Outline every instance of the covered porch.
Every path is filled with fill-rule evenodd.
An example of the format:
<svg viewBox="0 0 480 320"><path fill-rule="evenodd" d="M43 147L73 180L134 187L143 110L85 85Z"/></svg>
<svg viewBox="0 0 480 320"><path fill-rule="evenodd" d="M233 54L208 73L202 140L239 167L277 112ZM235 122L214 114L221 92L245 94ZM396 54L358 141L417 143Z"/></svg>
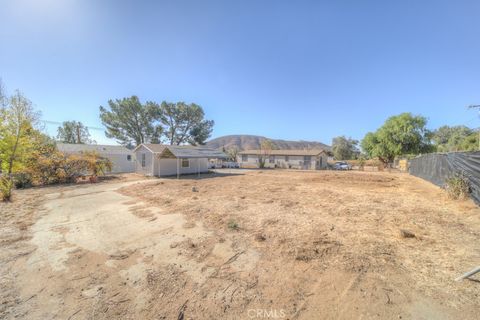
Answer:
<svg viewBox="0 0 480 320"><path fill-rule="evenodd" d="M224 159L228 157L223 152L211 149L199 147L181 146L166 146L162 152L156 154L156 161L158 164L157 174L159 177L166 176L171 176L175 175L178 179L182 174L195 174L199 176L203 173L208 172L208 163L209 159Z"/></svg>

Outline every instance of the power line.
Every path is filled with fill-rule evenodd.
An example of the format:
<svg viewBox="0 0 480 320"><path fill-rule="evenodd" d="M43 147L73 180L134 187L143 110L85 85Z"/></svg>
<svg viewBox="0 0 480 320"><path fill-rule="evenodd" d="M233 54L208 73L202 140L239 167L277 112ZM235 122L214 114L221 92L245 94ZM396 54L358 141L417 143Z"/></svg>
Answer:
<svg viewBox="0 0 480 320"><path fill-rule="evenodd" d="M41 121L46 124L61 125L59 126L63 125L63 123L55 121L45 120L41 120ZM92 130L105 131L105 128L90 126L84 126L87 128Z"/></svg>

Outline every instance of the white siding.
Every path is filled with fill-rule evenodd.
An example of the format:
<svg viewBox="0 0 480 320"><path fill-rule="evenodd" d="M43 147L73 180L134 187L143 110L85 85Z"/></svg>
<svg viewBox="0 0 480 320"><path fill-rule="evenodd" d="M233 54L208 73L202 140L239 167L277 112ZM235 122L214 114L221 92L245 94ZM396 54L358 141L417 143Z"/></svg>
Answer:
<svg viewBox="0 0 480 320"><path fill-rule="evenodd" d="M100 156L105 157L111 160L113 165L112 168L112 173L127 173L134 172L135 170L135 162L134 155L133 153L129 154L101 154L100 152ZM130 155L130 160L128 160L128 155Z"/></svg>
<svg viewBox="0 0 480 320"><path fill-rule="evenodd" d="M285 168L314 170L317 169L325 169L327 166L327 156L323 153L319 156L310 156L310 161L305 162L305 156L299 156L293 155L287 156L289 161L286 161L286 156L280 155L268 156L265 160L265 168ZM244 159L241 154L238 156L237 161L241 166L246 167L258 167L259 165L258 156L250 154L251 155L247 155L247 161L243 161ZM270 162L270 157L273 157L273 163Z"/></svg>
<svg viewBox="0 0 480 320"><path fill-rule="evenodd" d="M136 160L135 165L135 172L141 174L147 175L148 176L152 176L154 171L153 164L152 166L153 153L147 149L143 146L142 146L136 150L135 153ZM145 156L145 162L143 167L142 165L142 157L143 153Z"/></svg>
<svg viewBox="0 0 480 320"><path fill-rule="evenodd" d="M258 166L258 156L256 155L245 155L247 156L247 160L245 161L243 161L243 156L246 156L244 155L238 155L237 158L237 162L241 165L246 166L244 167L254 166Z"/></svg>
<svg viewBox="0 0 480 320"><path fill-rule="evenodd" d="M107 173L129 173L135 171L135 154L127 149L125 148L125 153L114 152L116 153L111 153L107 150L105 151L101 150L101 146L92 145L76 145L78 151L66 150L62 149L63 144L59 144L59 150L65 154L81 154L85 152L93 152L97 153L100 157L109 159L112 163L112 170ZM83 146L86 148L82 151ZM128 160L128 156L130 156L130 160Z"/></svg>
<svg viewBox="0 0 480 320"><path fill-rule="evenodd" d="M189 168L182 168L182 159L179 160L179 174L194 174L198 172L205 173L203 172L208 172L208 160L205 158L193 158L189 160ZM177 159L160 159L160 165L158 169L157 167L156 175L163 177L164 176L173 176L177 174Z"/></svg>
<svg viewBox="0 0 480 320"><path fill-rule="evenodd" d="M159 159L157 154L153 155L153 153L143 146L142 146L135 151L136 161L135 172L149 176L158 176L162 177L169 176L175 176L177 173L177 159L171 159L165 158ZM208 172L208 158L190 158L189 161L189 168L183 168L181 164L182 160L180 158L179 173L182 174L194 174L199 172L202 173ZM142 167L142 154L145 154L145 165ZM152 158L155 161L152 163Z"/></svg>

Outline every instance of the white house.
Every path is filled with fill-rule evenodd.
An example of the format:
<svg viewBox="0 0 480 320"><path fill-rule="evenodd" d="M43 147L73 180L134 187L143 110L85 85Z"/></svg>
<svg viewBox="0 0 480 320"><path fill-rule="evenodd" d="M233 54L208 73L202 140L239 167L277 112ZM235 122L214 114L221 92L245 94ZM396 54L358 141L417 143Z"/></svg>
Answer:
<svg viewBox="0 0 480 320"><path fill-rule="evenodd" d="M248 150L239 152L237 160L241 167L258 167L260 162L260 158L265 158L265 167L270 168L287 168L309 170L319 170L327 168L328 152L324 150L269 150L268 152L260 150Z"/></svg>
<svg viewBox="0 0 480 320"><path fill-rule="evenodd" d="M100 157L108 158L113 164L111 173L127 173L134 172L135 166L134 152L130 150L123 146L117 145L101 145L79 144L75 144L57 143L57 147L59 151L65 154L80 154L84 152L94 152L98 153Z"/></svg>
<svg viewBox="0 0 480 320"><path fill-rule="evenodd" d="M223 159L228 158L226 154L220 151L204 147L184 146L176 146L156 144L142 144L133 149L137 159L135 172L149 176L158 176L158 177L179 175L184 174L193 174L197 173L208 172L208 159Z"/></svg>

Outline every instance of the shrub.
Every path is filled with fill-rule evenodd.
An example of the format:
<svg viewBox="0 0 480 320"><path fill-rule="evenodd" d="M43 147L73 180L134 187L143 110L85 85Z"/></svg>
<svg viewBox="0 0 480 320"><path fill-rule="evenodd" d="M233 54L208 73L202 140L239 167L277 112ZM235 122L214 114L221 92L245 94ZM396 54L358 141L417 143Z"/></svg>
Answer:
<svg viewBox="0 0 480 320"><path fill-rule="evenodd" d="M92 175L91 181L96 182L98 176L104 174L112 169L112 162L108 159L103 158L94 152L87 152L79 154L65 154L57 150L55 144L44 144L37 147L30 155L27 162L27 171L17 174L18 178L13 180L18 187L24 187L30 184L40 185L44 185L60 183L75 183L80 176Z"/></svg>
<svg viewBox="0 0 480 320"><path fill-rule="evenodd" d="M1 200L4 201L9 201L11 198L13 186L13 182L11 178L9 177L0 177L0 192Z"/></svg>
<svg viewBox="0 0 480 320"><path fill-rule="evenodd" d="M13 182L16 189L18 189L27 188L32 186L32 179L31 175L27 172L21 172L13 175Z"/></svg>
<svg viewBox="0 0 480 320"><path fill-rule="evenodd" d="M109 159L100 157L97 152L86 152L82 154L82 159L86 161L87 169L94 177L96 177L100 175L105 175L107 172L112 170L113 163L112 165L112 163Z"/></svg>
<svg viewBox="0 0 480 320"><path fill-rule="evenodd" d="M449 197L453 199L467 199L471 191L469 181L467 177L462 173L458 173L451 177L446 180L445 188Z"/></svg>
<svg viewBox="0 0 480 320"><path fill-rule="evenodd" d="M365 158L361 156L360 158L359 156L358 163L359 169L360 171L364 171L364 169L366 162L367 162Z"/></svg>
<svg viewBox="0 0 480 320"><path fill-rule="evenodd" d="M31 162L29 169L34 181L36 184L45 185L63 182L70 182L72 181L71 177L76 175L71 171L78 171L76 170L71 170L72 166L71 159L63 154L53 149L52 151L44 154L38 154L35 160Z"/></svg>
<svg viewBox="0 0 480 320"><path fill-rule="evenodd" d="M102 175L111 170L112 164L109 159L101 158L97 153L87 153L68 155L62 153L54 149L53 149L37 154L34 160L30 162L30 173L35 183L43 185L59 183L74 183L79 177L91 174L94 178L90 180L95 183L97 175Z"/></svg>
<svg viewBox="0 0 480 320"><path fill-rule="evenodd" d="M88 172L89 166L88 161L83 156L79 155L71 155L69 156L64 156L64 160L61 162L61 166L57 172L57 176L60 180L60 182L68 183L72 183L76 181L78 177L85 176Z"/></svg>
<svg viewBox="0 0 480 320"><path fill-rule="evenodd" d="M228 223L228 228L234 230L238 230L239 228L239 226L237 222L233 220L230 220Z"/></svg>

